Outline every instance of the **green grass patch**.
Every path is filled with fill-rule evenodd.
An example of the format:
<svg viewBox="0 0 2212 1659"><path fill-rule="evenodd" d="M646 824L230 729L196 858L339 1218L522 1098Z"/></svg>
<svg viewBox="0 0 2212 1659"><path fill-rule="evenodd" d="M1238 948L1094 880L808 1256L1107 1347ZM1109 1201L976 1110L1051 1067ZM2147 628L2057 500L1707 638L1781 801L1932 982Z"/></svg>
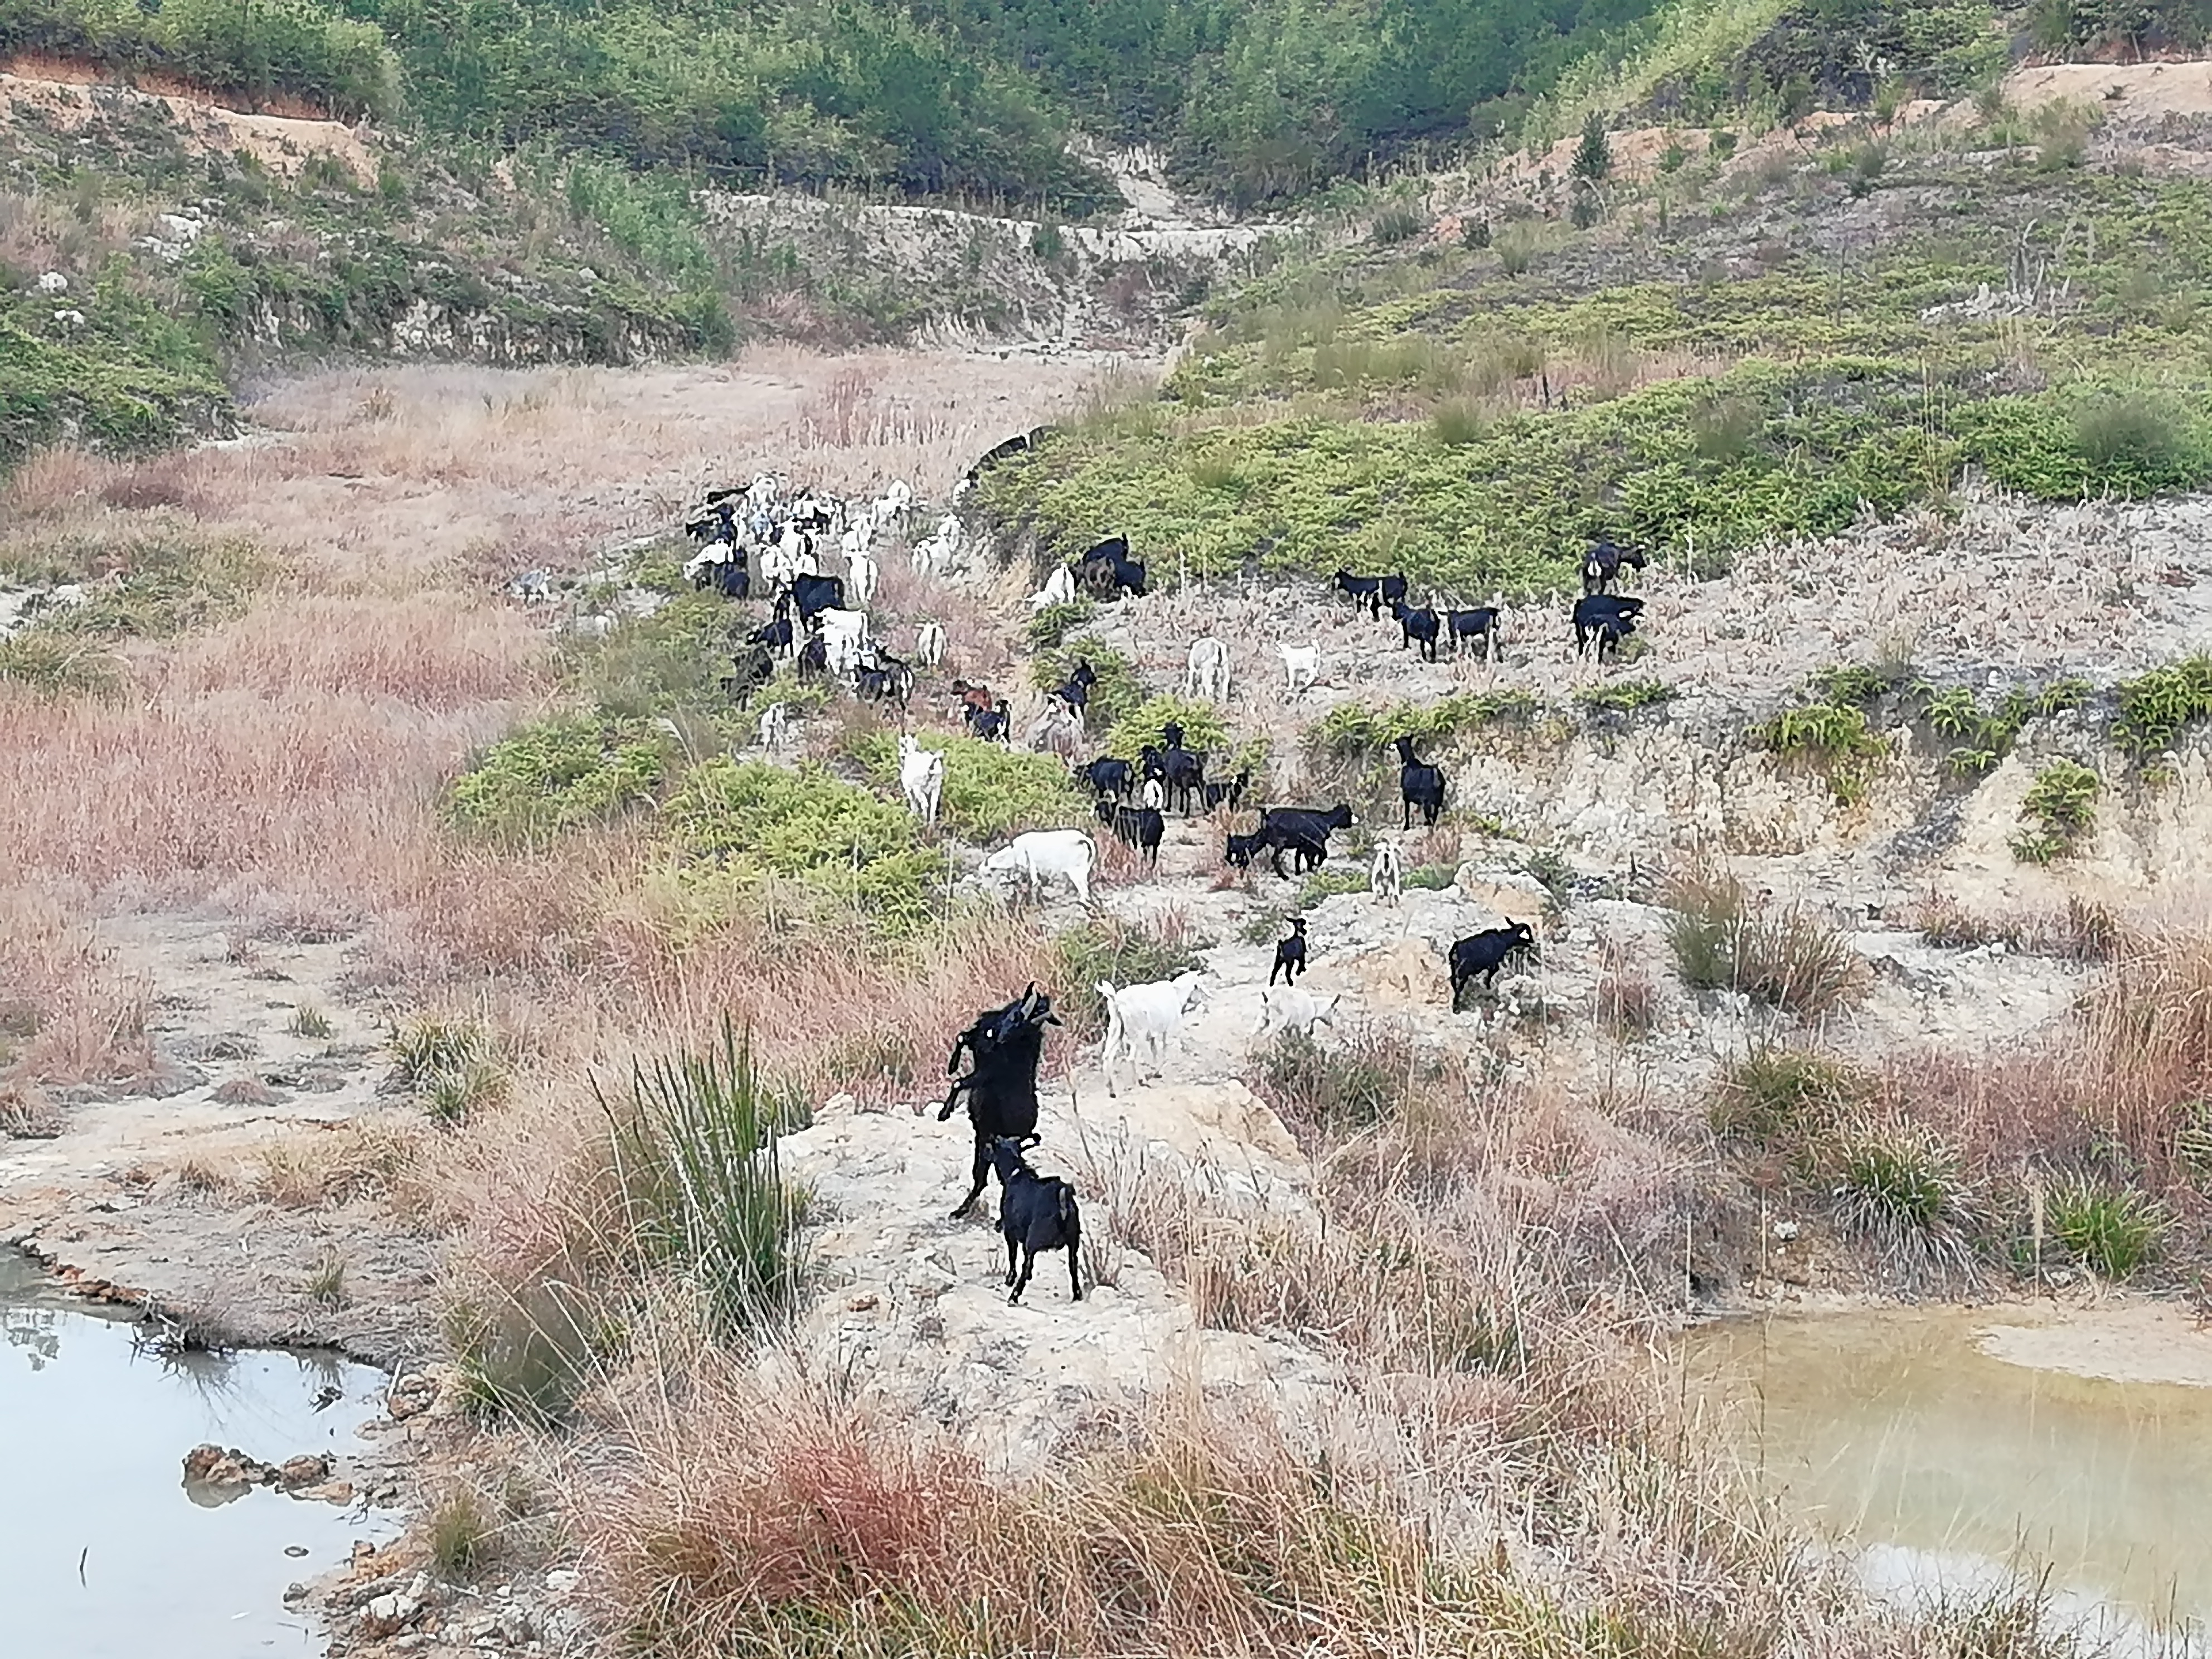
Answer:
<svg viewBox="0 0 2212 1659"><path fill-rule="evenodd" d="M1866 1082L1853 1068L1829 1057L1784 1048L1761 1047L1729 1069L1709 1106L1709 1122L1718 1135L1766 1146L1802 1147L1833 1129L1849 1109L1866 1097Z"/></svg>
<svg viewBox="0 0 2212 1659"><path fill-rule="evenodd" d="M1343 762L1379 755L1401 737L1412 737L1420 744L1447 741L1494 725L1526 725L1533 720L1540 706L1533 695L1516 690L1452 694L1427 702L1405 702L1378 710L1352 702L1339 704L1307 733L1306 746L1316 757Z"/></svg>
<svg viewBox="0 0 2212 1659"><path fill-rule="evenodd" d="M1331 1136L1350 1135L1389 1120L1404 1108L1410 1080L1402 1052L1379 1040L1357 1034L1333 1047L1325 1047L1304 1030L1285 1030L1252 1056L1249 1072L1251 1086L1290 1122Z"/></svg>
<svg viewBox="0 0 2212 1659"><path fill-rule="evenodd" d="M1856 957L1842 934L1804 909L1757 903L1733 876L1711 870L1688 872L1671 884L1665 901L1673 913L1668 927L1668 939L1685 981L1695 988L1736 992L1804 1017L1815 1017L1841 1006L1855 993L1862 977Z"/></svg>
<svg viewBox="0 0 2212 1659"><path fill-rule="evenodd" d="M2167 1212L2155 1200L2135 1189L2075 1183L2052 1188L2046 1200L2046 1211L2053 1237L2100 1277L2116 1282L2131 1277L2154 1259L2171 1224Z"/></svg>
<svg viewBox="0 0 2212 1659"><path fill-rule="evenodd" d="M1959 687L1939 691L1922 686L1926 701L1921 717L1936 733L1956 741L1948 760L1953 771L1970 776L1988 771L2008 754L2029 720L2081 707L2093 690L2087 680L2067 677L2033 692L2017 687L1991 705L1984 706L1971 688Z"/></svg>
<svg viewBox="0 0 2212 1659"><path fill-rule="evenodd" d="M1049 652L1062 645L1069 634L1092 620L1097 613L1096 602L1085 599L1071 602L1050 604L1031 617L1025 629L1032 652Z"/></svg>
<svg viewBox="0 0 2212 1659"><path fill-rule="evenodd" d="M1894 1255L1907 1269L1924 1266L1961 1267L1972 1252L1966 1230L1972 1217L1957 1153L1929 1133L1905 1125L1866 1129L1844 1137L1832 1148L1836 1213L1845 1227Z"/></svg>
<svg viewBox="0 0 2212 1659"><path fill-rule="evenodd" d="M35 626L0 641L0 684L15 684L49 699L81 695L109 695L119 690L124 682L120 665L111 652L99 641Z"/></svg>
<svg viewBox="0 0 2212 1659"><path fill-rule="evenodd" d="M1856 705L1814 702L1784 710L1753 731L1753 738L1761 746L1786 759L1808 764L1822 774L1838 805L1850 806L1863 801L1870 789L1874 770L1887 747L1870 728L1864 709Z"/></svg>
<svg viewBox="0 0 2212 1659"><path fill-rule="evenodd" d="M1666 702L1676 695L1674 688L1656 678L1637 678L1584 688L1573 694L1576 705L1592 714L1613 712L1627 713Z"/></svg>

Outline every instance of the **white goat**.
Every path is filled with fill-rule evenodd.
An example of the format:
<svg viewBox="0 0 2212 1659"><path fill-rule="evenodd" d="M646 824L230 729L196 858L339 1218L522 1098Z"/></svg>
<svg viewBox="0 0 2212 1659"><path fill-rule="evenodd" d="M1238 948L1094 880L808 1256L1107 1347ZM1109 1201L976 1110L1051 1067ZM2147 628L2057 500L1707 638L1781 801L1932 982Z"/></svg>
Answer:
<svg viewBox="0 0 2212 1659"><path fill-rule="evenodd" d="M1225 702L1229 693L1229 654L1226 646L1218 639L1203 636L1192 643L1188 655L1184 688L1185 696L1201 696L1212 702Z"/></svg>
<svg viewBox="0 0 2212 1659"><path fill-rule="evenodd" d="M1334 1024L1333 1015L1342 993L1334 994L1324 999L1315 994L1288 987L1263 988L1261 1018L1254 1035L1264 1036L1272 1030L1291 1030L1310 1037L1313 1026L1319 1022Z"/></svg>
<svg viewBox="0 0 2212 1659"><path fill-rule="evenodd" d="M1370 892L1395 904L1400 902L1402 893L1402 858L1395 842L1384 838L1376 841L1370 872Z"/></svg>
<svg viewBox="0 0 2212 1659"><path fill-rule="evenodd" d="M915 651L915 660L921 665L933 670L942 663L946 648L946 634L942 624L933 620L924 620L917 628Z"/></svg>
<svg viewBox="0 0 2212 1659"><path fill-rule="evenodd" d="M1149 777L1146 780L1141 793L1141 803L1144 807L1158 811L1164 809L1164 789L1159 777Z"/></svg>
<svg viewBox="0 0 2212 1659"><path fill-rule="evenodd" d="M945 547L948 553L957 552L964 539L964 526L957 515L948 514L939 524L935 537Z"/></svg>
<svg viewBox="0 0 2212 1659"><path fill-rule="evenodd" d="M909 550L909 566L917 575L933 576L938 574L949 559L949 550L937 538L927 538L913 544Z"/></svg>
<svg viewBox="0 0 2212 1659"><path fill-rule="evenodd" d="M1142 1061L1136 1051L1139 1042L1152 1054L1155 1073L1163 1070L1168 1042L1194 1001L1203 1001L1199 969L1190 969L1170 981L1128 987L1117 991L1109 981L1100 981L1096 988L1109 1009L1109 1024L1099 1061L1110 1095L1115 1094L1113 1068L1117 1057L1129 1054L1137 1081L1142 1081Z"/></svg>
<svg viewBox="0 0 2212 1659"><path fill-rule="evenodd" d="M1286 678L1286 698L1294 698L1312 687L1317 678L1319 653L1316 646L1296 647L1279 645L1278 649L1285 668Z"/></svg>
<svg viewBox="0 0 2212 1659"><path fill-rule="evenodd" d="M1079 902L1090 902L1090 880L1097 861L1097 849L1085 833L1076 829L1025 832L1014 837L1008 846L987 855L981 866L981 872L991 877L1018 876L1026 878L1032 901L1039 897L1045 878L1055 876L1066 880Z"/></svg>
<svg viewBox="0 0 2212 1659"><path fill-rule="evenodd" d="M857 608L865 608L872 599L878 580L878 568L875 560L863 549L848 555L846 588L848 603Z"/></svg>
<svg viewBox="0 0 2212 1659"><path fill-rule="evenodd" d="M1033 611L1040 611L1051 605L1073 603L1077 596L1073 573L1063 567L1054 570L1036 592L1030 596L1030 602Z"/></svg>
<svg viewBox="0 0 2212 1659"><path fill-rule="evenodd" d="M831 674L848 678L865 654L869 645L867 613L860 610L826 608L817 614L817 623L823 641L825 663Z"/></svg>
<svg viewBox="0 0 2212 1659"><path fill-rule="evenodd" d="M934 826L939 812L946 762L942 751L922 750L912 734L903 734L899 740L901 786L909 811L927 826Z"/></svg>
<svg viewBox="0 0 2212 1659"><path fill-rule="evenodd" d="M787 746L791 740L791 724L787 703L779 701L769 705L761 714L758 722L759 745L766 750Z"/></svg>

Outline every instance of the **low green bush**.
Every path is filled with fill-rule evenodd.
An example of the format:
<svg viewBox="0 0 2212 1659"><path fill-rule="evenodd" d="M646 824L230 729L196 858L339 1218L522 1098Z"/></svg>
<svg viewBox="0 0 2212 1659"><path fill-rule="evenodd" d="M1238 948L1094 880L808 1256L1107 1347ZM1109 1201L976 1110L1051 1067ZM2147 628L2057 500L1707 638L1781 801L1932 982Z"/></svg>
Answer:
<svg viewBox="0 0 2212 1659"><path fill-rule="evenodd" d="M1865 1129L1841 1139L1833 1147L1834 1197L1838 1219L1850 1231L1899 1255L1907 1270L1926 1266L1962 1267L1971 1255L1969 1195L1956 1154L1931 1134L1907 1125Z"/></svg>
<svg viewBox="0 0 2212 1659"><path fill-rule="evenodd" d="M929 734L920 738L922 748L944 752L946 761L939 818L943 826L973 842L994 841L1022 830L1079 824L1086 821L1085 799L1072 785L1065 768L1055 757L1018 752L1003 744L964 737ZM896 793L900 788L896 740L890 733L870 730L857 736L847 747L879 787Z"/></svg>
<svg viewBox="0 0 2212 1659"><path fill-rule="evenodd" d="M1409 1079L1401 1051L1370 1034L1353 1034L1333 1047L1324 1047L1303 1030L1285 1030L1254 1054L1249 1066L1250 1085L1292 1125L1308 1127L1331 1137L1352 1134L1385 1121L1404 1107Z"/></svg>
<svg viewBox="0 0 2212 1659"><path fill-rule="evenodd" d="M1856 992L1863 977L1856 957L1843 934L1799 907L1772 907L1753 902L1735 878L1721 871L1692 871L1672 883L1668 892L1669 944L1686 981L1695 988L1738 992L1802 1017L1819 1016L1843 1004Z"/></svg>
<svg viewBox="0 0 2212 1659"><path fill-rule="evenodd" d="M638 720L606 723L588 714L558 716L528 726L491 745L448 787L444 802L444 817L458 832L507 845L538 845L568 830L606 822L653 805L672 773L672 758L667 740Z"/></svg>
<svg viewBox="0 0 2212 1659"><path fill-rule="evenodd" d="M1031 650L1041 653L1050 651L1060 646L1070 633L1093 619L1098 609L1094 602L1085 598L1073 602L1051 604L1032 616L1026 628Z"/></svg>
<svg viewBox="0 0 2212 1659"><path fill-rule="evenodd" d="M2016 859L2041 865L2071 854L2093 826L2102 781L2093 769L2061 758L2039 769L2022 803L2023 830L2009 843Z"/></svg>
<svg viewBox="0 0 2212 1659"><path fill-rule="evenodd" d="M1032 683L1038 690L1050 692L1066 682L1079 664L1087 662L1097 678L1090 690L1085 711L1086 728L1093 733L1109 731L1127 721L1147 700L1148 695L1133 664L1113 648L1086 641L1039 653L1033 665ZM1200 745L1191 740L1188 745L1194 749Z"/></svg>
<svg viewBox="0 0 2212 1659"><path fill-rule="evenodd" d="M1442 741L1494 724L1525 724L1534 718L1539 704L1532 694L1517 690L1452 694L1432 701L1401 702L1377 711L1351 702L1337 705L1307 733L1308 750L1321 757L1343 761L1380 755L1399 737L1410 737L1423 744Z"/></svg>
<svg viewBox="0 0 2212 1659"><path fill-rule="evenodd" d="M1092 730L1107 729L1104 752L1124 760L1136 761L1145 746L1162 746L1164 726L1173 722L1183 727L1183 746L1187 750L1218 758L1230 745L1230 732L1218 707L1211 702L1169 694L1152 696L1128 708L1108 729L1094 719ZM1218 759L1209 760L1209 774L1221 772Z"/></svg>
<svg viewBox="0 0 2212 1659"><path fill-rule="evenodd" d="M945 869L941 855L917 843L914 819L903 810L811 763L792 769L759 762L740 763L720 757L691 768L661 809L660 823L687 864L689 878L728 884L732 902L772 876L792 882L819 904L854 908L878 924L899 931L926 925Z"/></svg>
<svg viewBox="0 0 2212 1659"><path fill-rule="evenodd" d="M1811 764L1824 775L1838 805L1850 806L1863 802L1870 788L1875 768L1887 747L1870 729L1864 710L1856 705L1816 702L1784 710L1770 721L1754 729L1754 739L1776 755Z"/></svg>
<svg viewBox="0 0 2212 1659"><path fill-rule="evenodd" d="M2114 736L2138 762L2169 747L2185 726L2212 715L2212 655L2198 654L2121 684L2117 691L2119 710Z"/></svg>
<svg viewBox="0 0 2212 1659"><path fill-rule="evenodd" d="M1655 678L1641 678L1613 682L1582 689L1574 694L1574 702L1589 713L1629 712L1670 701L1676 694L1674 687Z"/></svg>

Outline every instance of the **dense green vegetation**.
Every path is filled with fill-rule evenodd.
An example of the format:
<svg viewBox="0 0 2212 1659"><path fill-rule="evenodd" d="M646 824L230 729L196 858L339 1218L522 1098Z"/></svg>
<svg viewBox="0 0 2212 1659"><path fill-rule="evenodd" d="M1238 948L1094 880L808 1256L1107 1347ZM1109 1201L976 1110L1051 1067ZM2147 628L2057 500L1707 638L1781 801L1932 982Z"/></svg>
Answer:
<svg viewBox="0 0 2212 1659"><path fill-rule="evenodd" d="M2212 362L2196 306L2212 274L2212 190L2197 182L2085 172L2004 114L1981 143L2013 143L1998 167L1963 174L1936 149L1890 159L1878 185L1922 193L1918 226L1838 258L1822 248L1824 218L1856 198L1850 168L1723 179L1712 161L1680 168L1644 198L1615 197L1615 222L1578 234L1555 222L1518 221L1486 247L1352 248L1213 305L1197 346L1154 400L1098 413L986 477L984 499L1006 519L1035 525L1048 546L1072 546L1109 526L1212 575L1243 567L1324 574L1341 566L1394 568L1466 598L1566 585L1588 538L1607 534L1708 570L1765 537L1833 533L1862 511L1944 502L1972 474L2042 500L2144 495L2212 482ZM1977 313L1957 303L2015 285L2023 257L2040 272L2045 296Z"/></svg>

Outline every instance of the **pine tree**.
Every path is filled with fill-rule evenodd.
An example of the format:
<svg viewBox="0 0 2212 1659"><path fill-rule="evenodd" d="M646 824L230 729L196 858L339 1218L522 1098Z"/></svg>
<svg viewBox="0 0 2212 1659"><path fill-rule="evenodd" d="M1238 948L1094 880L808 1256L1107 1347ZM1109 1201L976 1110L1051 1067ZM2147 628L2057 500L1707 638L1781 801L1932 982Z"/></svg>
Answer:
<svg viewBox="0 0 2212 1659"><path fill-rule="evenodd" d="M1609 143L1603 117L1594 110L1586 118L1578 146L1571 163L1570 173L1575 179L1587 185L1595 185L1609 173L1612 161Z"/></svg>

